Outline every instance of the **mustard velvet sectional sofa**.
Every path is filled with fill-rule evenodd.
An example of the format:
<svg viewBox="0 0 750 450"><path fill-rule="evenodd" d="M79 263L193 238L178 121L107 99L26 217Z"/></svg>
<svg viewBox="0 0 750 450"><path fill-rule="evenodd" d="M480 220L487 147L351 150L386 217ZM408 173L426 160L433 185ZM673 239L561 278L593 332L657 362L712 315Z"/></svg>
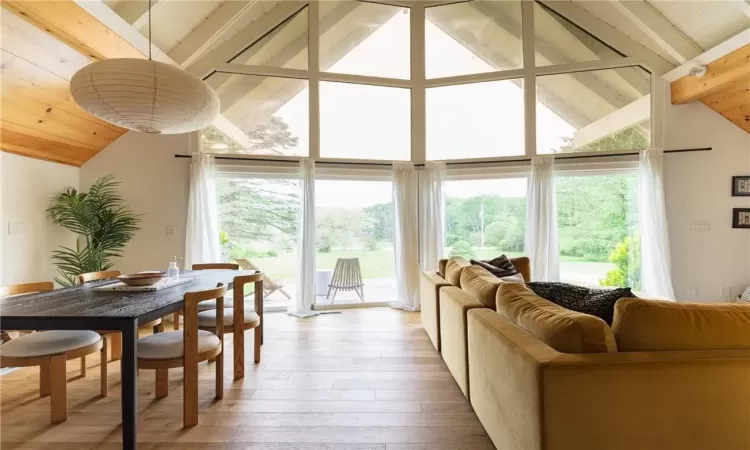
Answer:
<svg viewBox="0 0 750 450"><path fill-rule="evenodd" d="M423 274L423 322L449 368L498 450L750 450L750 304L695 304L628 298L617 301L612 327L597 317L571 311L535 295L523 284L502 282L480 268L461 261L441 261L441 274ZM489 301L494 292L494 305Z"/></svg>

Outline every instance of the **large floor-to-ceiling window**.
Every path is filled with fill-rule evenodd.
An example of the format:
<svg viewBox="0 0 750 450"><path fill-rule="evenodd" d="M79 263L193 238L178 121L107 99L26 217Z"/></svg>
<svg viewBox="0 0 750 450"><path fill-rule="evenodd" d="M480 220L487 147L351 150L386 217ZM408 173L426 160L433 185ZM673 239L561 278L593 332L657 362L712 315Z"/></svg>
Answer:
<svg viewBox="0 0 750 450"><path fill-rule="evenodd" d="M523 255L527 202L527 178L488 178L455 179L444 182L443 189L445 200L445 256L461 256L469 259L490 260L504 253L508 258Z"/></svg>
<svg viewBox="0 0 750 450"><path fill-rule="evenodd" d="M650 61L642 55L628 55L556 13L553 2L473 1L439 3L334 1L288 3L286 17L276 24L258 23L254 39L245 43L229 40L206 54L197 71L220 95L224 122L203 132L202 151L242 156L251 162L227 162L221 170L252 164L253 176L226 175L220 186L223 238L232 256L246 255L275 278L281 279L293 297L298 200L295 163L301 158L311 158L319 168L336 168L334 177L319 169L315 187L317 303L331 302L322 295L339 259L358 259L366 295L337 293L336 302L385 302L393 300L397 270L394 254L392 185L388 165L402 160L419 165L429 161L446 161L444 254L488 258L499 254L522 255L526 227L529 160L536 155L555 154L557 159L646 149L659 136L653 136ZM637 223L634 173L609 172L607 160L597 161L594 173L581 158L579 171L560 170L556 182L562 279L580 284L637 285ZM363 168L380 171L375 178L361 176ZM262 230L254 238L247 230Z"/></svg>
<svg viewBox="0 0 750 450"><path fill-rule="evenodd" d="M289 175L227 172L217 178L217 192L219 199L219 221L221 229L221 243L224 260L237 260L250 268L263 271L267 276L265 283L266 294L264 306L268 309L283 309L291 304L296 294L295 279L300 202L299 195L299 181L294 177Z"/></svg>
<svg viewBox="0 0 750 450"><path fill-rule="evenodd" d="M603 174L562 174L556 177L555 184L556 193L560 259L560 277L562 281L581 285L596 286L616 286L640 288L640 244L638 232L637 179L635 173L626 171Z"/></svg>

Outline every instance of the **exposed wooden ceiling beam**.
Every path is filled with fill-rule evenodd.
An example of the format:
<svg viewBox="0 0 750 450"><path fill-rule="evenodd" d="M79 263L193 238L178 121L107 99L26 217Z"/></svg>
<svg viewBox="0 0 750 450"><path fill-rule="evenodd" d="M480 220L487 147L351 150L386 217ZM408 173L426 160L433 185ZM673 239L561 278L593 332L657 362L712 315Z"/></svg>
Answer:
<svg viewBox="0 0 750 450"><path fill-rule="evenodd" d="M191 64L225 32L240 19L257 0L250 0L246 1L225 1L190 33L174 48L169 52L169 56L182 66L185 67Z"/></svg>
<svg viewBox="0 0 750 450"><path fill-rule="evenodd" d="M608 4L612 5L655 42L668 54L681 64L693 58L702 53L702 49L694 42L679 30L651 5L645 1L618 1L610 0Z"/></svg>
<svg viewBox="0 0 750 450"><path fill-rule="evenodd" d="M722 114L727 113L744 105L750 105L750 80L746 79L735 82L724 89L716 93L704 97L700 101L713 110Z"/></svg>
<svg viewBox="0 0 750 450"><path fill-rule="evenodd" d="M727 88L736 82L745 80L750 83L750 43L712 62L707 65L707 74L702 77L687 75L671 83L671 99L673 104L683 104L698 100Z"/></svg>

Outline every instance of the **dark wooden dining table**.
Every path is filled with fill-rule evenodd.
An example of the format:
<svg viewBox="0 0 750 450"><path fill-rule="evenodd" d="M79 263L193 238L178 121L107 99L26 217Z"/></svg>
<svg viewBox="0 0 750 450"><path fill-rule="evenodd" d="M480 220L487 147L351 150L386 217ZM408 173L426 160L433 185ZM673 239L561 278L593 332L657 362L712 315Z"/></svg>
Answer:
<svg viewBox="0 0 750 450"><path fill-rule="evenodd" d="M4 329L35 330L103 330L118 331L122 333L121 385L123 449L132 450L137 449L137 344L139 323L144 323L168 316L183 309L184 293L216 287L217 283L222 283L231 289L235 276L256 274L256 271L218 270L185 271L181 276L191 278L190 282L151 292L121 291L101 291L93 288L116 282L112 280L91 283L81 286L59 289L49 292L30 294L0 299L0 323Z"/></svg>

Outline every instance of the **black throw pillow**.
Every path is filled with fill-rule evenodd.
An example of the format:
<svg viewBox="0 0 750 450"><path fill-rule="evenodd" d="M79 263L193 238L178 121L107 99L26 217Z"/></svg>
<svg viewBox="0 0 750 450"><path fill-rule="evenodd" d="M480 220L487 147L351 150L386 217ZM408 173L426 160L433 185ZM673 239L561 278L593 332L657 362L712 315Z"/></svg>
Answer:
<svg viewBox="0 0 750 450"><path fill-rule="evenodd" d="M490 260L470 260L471 264L480 266L487 270L495 276L499 278L516 275L518 271L509 259L504 255Z"/></svg>
<svg viewBox="0 0 750 450"><path fill-rule="evenodd" d="M551 282L531 282L526 285L537 295L567 309L595 316L604 320L608 325L612 325L615 302L624 297L634 297L630 288L603 289L595 289L563 283Z"/></svg>

